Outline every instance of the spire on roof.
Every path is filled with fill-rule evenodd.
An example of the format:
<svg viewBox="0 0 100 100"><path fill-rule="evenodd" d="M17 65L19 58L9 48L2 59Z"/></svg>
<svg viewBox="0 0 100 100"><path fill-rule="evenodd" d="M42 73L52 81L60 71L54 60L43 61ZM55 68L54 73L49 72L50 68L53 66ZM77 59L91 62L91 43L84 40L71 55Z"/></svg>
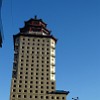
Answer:
<svg viewBox="0 0 100 100"><path fill-rule="evenodd" d="M35 14L34 19L37 19L37 15L36 16Z"/></svg>

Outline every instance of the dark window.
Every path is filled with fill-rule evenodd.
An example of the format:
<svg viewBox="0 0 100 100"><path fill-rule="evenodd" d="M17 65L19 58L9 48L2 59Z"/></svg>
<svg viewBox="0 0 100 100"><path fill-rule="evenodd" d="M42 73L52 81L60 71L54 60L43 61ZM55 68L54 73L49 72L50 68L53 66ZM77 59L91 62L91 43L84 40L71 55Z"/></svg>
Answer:
<svg viewBox="0 0 100 100"><path fill-rule="evenodd" d="M59 99L59 97L56 98Z"/></svg>
<svg viewBox="0 0 100 100"><path fill-rule="evenodd" d="M13 92L16 92L16 89L13 89Z"/></svg>
<svg viewBox="0 0 100 100"><path fill-rule="evenodd" d="M29 87L32 88L32 85Z"/></svg>
<svg viewBox="0 0 100 100"><path fill-rule="evenodd" d="M30 94L31 93L34 91L30 90Z"/></svg>
<svg viewBox="0 0 100 100"><path fill-rule="evenodd" d="M30 95L30 98L32 98L32 95Z"/></svg>
<svg viewBox="0 0 100 100"><path fill-rule="evenodd" d="M27 92L27 90L24 90L24 92Z"/></svg>
<svg viewBox="0 0 100 100"><path fill-rule="evenodd" d="M51 98L54 99L53 95Z"/></svg>
<svg viewBox="0 0 100 100"><path fill-rule="evenodd" d="M38 90L37 90L34 92L38 93Z"/></svg>
<svg viewBox="0 0 100 100"><path fill-rule="evenodd" d="M38 96L35 96L35 98L38 98Z"/></svg>
<svg viewBox="0 0 100 100"><path fill-rule="evenodd" d="M48 96L46 96L46 99L48 99Z"/></svg>
<svg viewBox="0 0 100 100"><path fill-rule="evenodd" d="M15 97L15 95L12 96Z"/></svg>
<svg viewBox="0 0 100 100"><path fill-rule="evenodd" d="M24 94L24 98L27 98L26 94L25 96Z"/></svg>
<svg viewBox="0 0 100 100"><path fill-rule="evenodd" d="M16 87L16 85L12 86L15 87Z"/></svg>
<svg viewBox="0 0 100 100"><path fill-rule="evenodd" d="M18 86L21 87L21 85Z"/></svg>
<svg viewBox="0 0 100 100"><path fill-rule="evenodd" d="M62 99L65 99L63 96Z"/></svg>
<svg viewBox="0 0 100 100"><path fill-rule="evenodd" d="M21 95L18 95L18 98L21 98Z"/></svg>

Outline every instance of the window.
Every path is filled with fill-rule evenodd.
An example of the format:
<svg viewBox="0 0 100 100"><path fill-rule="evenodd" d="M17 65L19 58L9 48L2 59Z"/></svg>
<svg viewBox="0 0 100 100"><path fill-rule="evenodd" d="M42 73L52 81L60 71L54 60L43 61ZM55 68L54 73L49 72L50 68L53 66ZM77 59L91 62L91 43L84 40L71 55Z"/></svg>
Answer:
<svg viewBox="0 0 100 100"><path fill-rule="evenodd" d="M53 89L54 89L54 87L50 87Z"/></svg>
<svg viewBox="0 0 100 100"><path fill-rule="evenodd" d="M16 89L13 89L13 92L16 92Z"/></svg>
<svg viewBox="0 0 100 100"><path fill-rule="evenodd" d="M29 49L29 47L26 48Z"/></svg>
<svg viewBox="0 0 100 100"><path fill-rule="evenodd" d="M37 90L34 92L38 93L38 90Z"/></svg>
<svg viewBox="0 0 100 100"><path fill-rule="evenodd" d="M25 76L25 79L28 79L28 76Z"/></svg>
<svg viewBox="0 0 100 100"><path fill-rule="evenodd" d="M40 92L43 93L43 91Z"/></svg>
<svg viewBox="0 0 100 100"><path fill-rule="evenodd" d="M22 74L22 72L19 73Z"/></svg>
<svg viewBox="0 0 100 100"><path fill-rule="evenodd" d="M54 82L53 82L50 84L54 85Z"/></svg>
<svg viewBox="0 0 100 100"><path fill-rule="evenodd" d="M29 41L30 41L29 37L28 40Z"/></svg>
<svg viewBox="0 0 100 100"><path fill-rule="evenodd" d="M33 77L30 78L33 79Z"/></svg>
<svg viewBox="0 0 100 100"><path fill-rule="evenodd" d="M32 85L30 85L30 88L32 88Z"/></svg>
<svg viewBox="0 0 100 100"><path fill-rule="evenodd" d="M25 96L24 94L24 98L27 98L26 94Z"/></svg>
<svg viewBox="0 0 100 100"><path fill-rule="evenodd" d="M31 93L34 91L30 90L30 94Z"/></svg>
<svg viewBox="0 0 100 100"><path fill-rule="evenodd" d="M33 75L33 72L31 72L31 75Z"/></svg>
<svg viewBox="0 0 100 100"><path fill-rule="evenodd" d="M30 98L32 98L32 95L30 95Z"/></svg>
<svg viewBox="0 0 100 100"><path fill-rule="evenodd" d="M19 83L22 83L22 80L20 80Z"/></svg>
<svg viewBox="0 0 100 100"><path fill-rule="evenodd" d="M28 66L28 64L25 65Z"/></svg>
<svg viewBox="0 0 100 100"><path fill-rule="evenodd" d="M27 83L27 81L24 82Z"/></svg>
<svg viewBox="0 0 100 100"><path fill-rule="evenodd" d="M46 96L46 100L47 99L50 97Z"/></svg>
<svg viewBox="0 0 100 100"><path fill-rule="evenodd" d="M35 87L38 88L38 86Z"/></svg>
<svg viewBox="0 0 100 100"><path fill-rule="evenodd" d="M38 79L38 77L35 78Z"/></svg>
<svg viewBox="0 0 100 100"><path fill-rule="evenodd" d="M36 84L38 84L38 81L36 81Z"/></svg>
<svg viewBox="0 0 100 100"><path fill-rule="evenodd" d="M27 92L27 90L24 90L24 92Z"/></svg>
<svg viewBox="0 0 100 100"><path fill-rule="evenodd" d="M18 95L18 98L21 98L21 95Z"/></svg>
<svg viewBox="0 0 100 100"><path fill-rule="evenodd" d="M28 70L28 68L25 69Z"/></svg>
<svg viewBox="0 0 100 100"><path fill-rule="evenodd" d="M43 86L41 86L41 89L43 89Z"/></svg>
<svg viewBox="0 0 100 100"><path fill-rule="evenodd" d="M13 87L16 87L16 85L13 85Z"/></svg>
<svg viewBox="0 0 100 100"><path fill-rule="evenodd" d="M29 60L26 60L27 63Z"/></svg>
<svg viewBox="0 0 100 100"><path fill-rule="evenodd" d="M23 70L22 66L20 69Z"/></svg>
<svg viewBox="0 0 100 100"><path fill-rule="evenodd" d="M30 81L30 83L33 83L33 81Z"/></svg>
<svg viewBox="0 0 100 100"><path fill-rule="evenodd" d="M56 98L59 99L59 97Z"/></svg>
<svg viewBox="0 0 100 100"><path fill-rule="evenodd" d="M33 68L30 69L33 70Z"/></svg>
<svg viewBox="0 0 100 100"><path fill-rule="evenodd" d="M15 97L15 95L12 96Z"/></svg>
<svg viewBox="0 0 100 100"><path fill-rule="evenodd" d="M65 99L63 96L62 99Z"/></svg>
<svg viewBox="0 0 100 100"><path fill-rule="evenodd" d="M27 85L25 85L25 88L27 88Z"/></svg>
<svg viewBox="0 0 100 100"><path fill-rule="evenodd" d="M22 76L19 77L22 79Z"/></svg>
<svg viewBox="0 0 100 100"><path fill-rule="evenodd" d="M35 96L35 98L38 98L38 96Z"/></svg>
<svg viewBox="0 0 100 100"><path fill-rule="evenodd" d="M49 82L46 83L49 84Z"/></svg>
<svg viewBox="0 0 100 100"><path fill-rule="evenodd" d="M43 75L44 75L44 73L40 74Z"/></svg>
<svg viewBox="0 0 100 100"><path fill-rule="evenodd" d="M51 98L54 99L53 95Z"/></svg>
<svg viewBox="0 0 100 100"><path fill-rule="evenodd" d="M21 90L18 91L21 92Z"/></svg>
<svg viewBox="0 0 100 100"><path fill-rule="evenodd" d="M43 82L40 83L43 84Z"/></svg>
<svg viewBox="0 0 100 100"><path fill-rule="evenodd" d="M21 85L18 86L21 87Z"/></svg>
<svg viewBox="0 0 100 100"><path fill-rule="evenodd" d="M49 78L46 79L49 80Z"/></svg>
<svg viewBox="0 0 100 100"><path fill-rule="evenodd" d="M41 96L41 99L43 99L43 96Z"/></svg>
<svg viewBox="0 0 100 100"><path fill-rule="evenodd" d="M49 75L47 72L47 77Z"/></svg>
<svg viewBox="0 0 100 100"><path fill-rule="evenodd" d="M35 74L38 75L38 73Z"/></svg>

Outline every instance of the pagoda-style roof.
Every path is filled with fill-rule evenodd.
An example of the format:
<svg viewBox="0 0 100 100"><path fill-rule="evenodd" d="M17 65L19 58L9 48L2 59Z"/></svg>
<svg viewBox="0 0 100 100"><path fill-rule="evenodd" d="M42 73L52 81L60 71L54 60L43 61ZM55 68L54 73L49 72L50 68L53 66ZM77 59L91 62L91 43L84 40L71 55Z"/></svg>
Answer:
<svg viewBox="0 0 100 100"><path fill-rule="evenodd" d="M31 31L36 32L43 32L48 35L50 34L50 31L46 28L47 24L42 21L42 19L37 19L36 15L34 19L33 18L29 19L31 20L25 21L25 26L22 28L20 28L20 32L33 32Z"/></svg>

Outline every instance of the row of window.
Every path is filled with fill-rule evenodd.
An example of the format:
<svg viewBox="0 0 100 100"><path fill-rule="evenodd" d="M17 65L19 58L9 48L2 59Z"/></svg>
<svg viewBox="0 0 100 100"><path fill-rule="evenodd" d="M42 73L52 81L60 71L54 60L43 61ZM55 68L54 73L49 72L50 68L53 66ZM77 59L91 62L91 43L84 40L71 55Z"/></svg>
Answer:
<svg viewBox="0 0 100 100"><path fill-rule="evenodd" d="M39 71L46 71L46 72L49 72L49 69L46 68L46 69L43 68L43 69L40 69L40 68L34 68L35 69L31 68L31 70L32 72L31 73L33 75L33 70L40 72ZM25 74L28 74L28 71L26 70L27 72L25 72L25 70L24 71ZM19 74L23 74L23 72L21 71L21 72L19 72ZM22 68L22 67L21 67ZM22 70L22 69L21 69Z"/></svg>
<svg viewBox="0 0 100 100"><path fill-rule="evenodd" d="M39 43L35 42L37 43L27 42L27 46L28 45L29 45L33 46L31 45L36 46L44 46L42 47L47 46L47 47L51 45L46 43L39 44L42 42ZM22 45L25 45L26 43L26 42L22 42Z"/></svg>
<svg viewBox="0 0 100 100"><path fill-rule="evenodd" d="M37 88L41 89L39 88L43 89L45 89L43 88L50 89L48 88L54 89L54 86L38 86L28 85L24 85L23 87L25 88L29 88L27 87L32 88ZM22 87L22 85L18 85L19 88L23 88ZM16 88L16 85L13 85L14 88Z"/></svg>
<svg viewBox="0 0 100 100"><path fill-rule="evenodd" d="M49 77L48 76L42 77L38 77L34 76L36 77L31 77L28 78L28 76L25 76L25 79L29 79L29 78L31 79L35 78L33 79L39 79L43 80L44 79L49 80ZM21 77L20 75L20 79L23 79L22 75ZM47 73L47 75L48 75L48 74Z"/></svg>
<svg viewBox="0 0 100 100"><path fill-rule="evenodd" d="M33 51L34 50L42 50L40 51L45 50L49 51L51 49L49 48L42 48L38 46L37 48L35 47L34 47L30 46L32 47L28 46L27 47L25 46L20 47L23 49L25 49L25 48L29 50L31 47Z"/></svg>
<svg viewBox="0 0 100 100"><path fill-rule="evenodd" d="M33 41L40 42L48 42L49 43L50 42L49 39L43 39L39 38L41 39L35 38L36 39L30 38L24 38L23 36L23 41L31 41L35 42Z"/></svg>
<svg viewBox="0 0 100 100"><path fill-rule="evenodd" d="M49 63L51 61L47 60L49 61L45 60L47 61L41 59L37 60L36 58L35 60L31 60L31 62L38 62L36 63L40 62L45 63L43 62ZM24 62L26 60L22 59L21 58L21 62ZM28 58L26 61L27 62L29 62Z"/></svg>
<svg viewBox="0 0 100 100"><path fill-rule="evenodd" d="M24 63L21 63L20 66L25 66L27 67L30 66L30 67L40 67L40 66L43 67L45 66L45 64L47 64L47 63L44 63L44 66L42 62L42 66L41 65L39 66L39 64L34 65L34 64L28 64L27 62L25 65ZM50 67L47 65L47 67ZM44 71L44 69L41 70ZM38 61L37 63L39 63ZM16 64L17 65L17 64Z"/></svg>
<svg viewBox="0 0 100 100"><path fill-rule="evenodd" d="M22 50L22 52L21 50L22 54L25 52L29 54L29 53L32 54L38 54L36 55L40 54L44 55L45 54L51 54L49 52L45 52L35 51L31 51L27 50L27 51Z"/></svg>
<svg viewBox="0 0 100 100"><path fill-rule="evenodd" d="M53 96L35 96L31 95L27 97L27 95L17 95L18 98L33 98L40 99L38 98L43 99L58 99L62 100L60 99L64 100L65 98L66 97L62 97L58 96L59 97ZM12 97L15 97L15 95L12 95Z"/></svg>
<svg viewBox="0 0 100 100"><path fill-rule="evenodd" d="M44 81L46 82L42 81L34 81L34 84L49 84L54 85L54 82L48 82ZM12 81L15 83L18 81L14 80ZM33 81L32 82L33 84Z"/></svg>
<svg viewBox="0 0 100 100"><path fill-rule="evenodd" d="M27 92L28 93L29 92L29 93L33 93L34 92L34 93L44 93L47 92L46 90L45 91L43 91L44 90L44 87L43 86L41 86L41 89L40 88L38 90L33 90L31 89L32 87L30 87L30 89L27 90L26 89L25 90L20 88L19 90L18 89L17 90L16 89L12 89L12 92L25 92L26 93ZM48 85L45 89L50 89ZM51 89L54 89L54 87L51 87ZM27 88L26 86L25 88ZM41 90L40 92L39 90ZM37 88L36 88L37 89ZM42 90L41 89L42 89Z"/></svg>

